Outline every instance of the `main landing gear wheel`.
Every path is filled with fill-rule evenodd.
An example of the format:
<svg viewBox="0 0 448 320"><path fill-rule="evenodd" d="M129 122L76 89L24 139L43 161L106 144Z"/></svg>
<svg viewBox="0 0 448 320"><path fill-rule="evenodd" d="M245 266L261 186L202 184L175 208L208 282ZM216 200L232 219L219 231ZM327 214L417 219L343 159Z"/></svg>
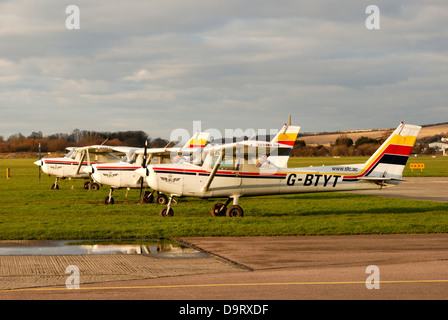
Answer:
<svg viewBox="0 0 448 320"><path fill-rule="evenodd" d="M96 183L91 183L90 188L90 190L99 190L100 188L100 186Z"/></svg>
<svg viewBox="0 0 448 320"><path fill-rule="evenodd" d="M226 215L228 217L243 217L243 211L241 207L237 205L231 205L231 206L227 208Z"/></svg>
<svg viewBox="0 0 448 320"><path fill-rule="evenodd" d="M212 216L215 217L221 217L226 216L227 207L225 204L221 203L215 203L212 207L210 211Z"/></svg>
<svg viewBox="0 0 448 320"><path fill-rule="evenodd" d="M166 195L162 194L158 194L156 197L156 200L155 200L157 204L161 204L163 205L168 203L168 197Z"/></svg>
<svg viewBox="0 0 448 320"><path fill-rule="evenodd" d="M87 181L83 184L83 188L86 190L99 190L100 188L100 186L96 183Z"/></svg>

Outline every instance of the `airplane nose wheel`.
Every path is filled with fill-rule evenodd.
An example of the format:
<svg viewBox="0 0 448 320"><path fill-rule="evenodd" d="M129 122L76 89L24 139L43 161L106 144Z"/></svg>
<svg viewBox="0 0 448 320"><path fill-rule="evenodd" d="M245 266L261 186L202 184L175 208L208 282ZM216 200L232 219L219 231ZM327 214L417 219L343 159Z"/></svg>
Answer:
<svg viewBox="0 0 448 320"><path fill-rule="evenodd" d="M55 182L51 187L51 190L59 190L59 186L58 183L59 179L57 176Z"/></svg>
<svg viewBox="0 0 448 320"><path fill-rule="evenodd" d="M114 200L112 196L112 194L114 190L111 186L109 194L104 200L104 204L109 205L110 205L114 204Z"/></svg>
<svg viewBox="0 0 448 320"><path fill-rule="evenodd" d="M146 203L152 203L154 201L154 197L153 192L147 191L146 190L143 197L143 201Z"/></svg>
<svg viewBox="0 0 448 320"><path fill-rule="evenodd" d="M175 204L176 203L178 202L175 200L173 195L170 195L167 206L166 206L160 210L159 215L162 217L170 217L174 215L173 209L171 207L172 200Z"/></svg>

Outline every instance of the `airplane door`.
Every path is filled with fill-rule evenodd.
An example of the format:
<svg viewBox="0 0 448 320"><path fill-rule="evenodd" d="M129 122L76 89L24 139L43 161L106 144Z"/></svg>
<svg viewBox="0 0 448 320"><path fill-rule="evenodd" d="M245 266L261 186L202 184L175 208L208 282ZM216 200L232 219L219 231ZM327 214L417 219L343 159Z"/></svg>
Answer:
<svg viewBox="0 0 448 320"><path fill-rule="evenodd" d="M210 186L214 196L227 196L231 193L240 194L241 182L240 172L242 165L243 159L236 157L230 157L223 160L215 176L214 180Z"/></svg>

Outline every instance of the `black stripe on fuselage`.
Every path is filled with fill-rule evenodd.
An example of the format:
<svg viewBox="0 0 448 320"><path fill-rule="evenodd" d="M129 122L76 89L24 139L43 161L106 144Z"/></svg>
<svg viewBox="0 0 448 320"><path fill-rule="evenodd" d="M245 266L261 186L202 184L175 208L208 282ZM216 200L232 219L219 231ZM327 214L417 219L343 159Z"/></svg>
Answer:
<svg viewBox="0 0 448 320"><path fill-rule="evenodd" d="M271 179L286 179L287 175L283 176L258 175L232 174L224 174L216 173L216 177L221 177L242 178L250 178ZM195 175L197 174L201 176L209 176L210 174L211 173L199 172L189 172L179 171L159 170L155 170L156 173L180 174L185 175Z"/></svg>

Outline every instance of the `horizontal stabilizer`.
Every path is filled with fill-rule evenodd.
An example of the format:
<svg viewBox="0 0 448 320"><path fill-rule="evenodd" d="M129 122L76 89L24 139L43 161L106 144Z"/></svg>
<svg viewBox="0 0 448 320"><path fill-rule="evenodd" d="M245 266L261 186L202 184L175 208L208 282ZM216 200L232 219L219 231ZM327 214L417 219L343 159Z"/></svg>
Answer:
<svg viewBox="0 0 448 320"><path fill-rule="evenodd" d="M380 182L387 182L396 181L401 182L406 181L406 180L398 178L388 177L363 177L358 180L375 183Z"/></svg>

